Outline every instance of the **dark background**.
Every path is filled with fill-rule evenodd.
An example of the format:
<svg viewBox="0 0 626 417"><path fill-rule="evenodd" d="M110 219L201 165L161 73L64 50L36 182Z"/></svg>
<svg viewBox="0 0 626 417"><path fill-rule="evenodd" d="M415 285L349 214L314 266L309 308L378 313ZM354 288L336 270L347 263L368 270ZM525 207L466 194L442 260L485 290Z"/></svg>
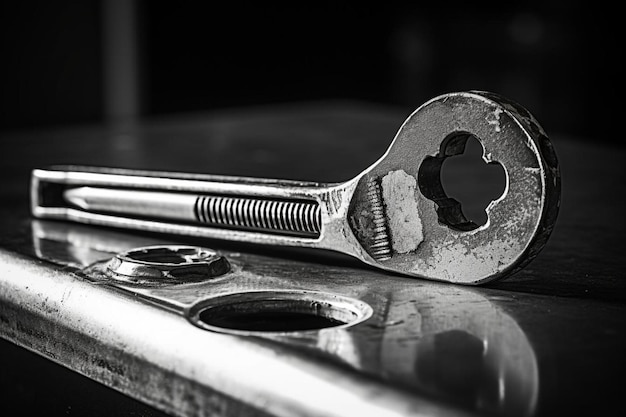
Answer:
<svg viewBox="0 0 626 417"><path fill-rule="evenodd" d="M619 29L613 22L619 14L590 3L549 1L535 2L365 2L358 6L335 2L296 2L286 7L237 2L93 1L63 1L4 2L0 8L1 53L0 86L0 129L7 130L81 123L101 123L120 114L147 118L164 114L283 102L334 99L366 100L411 110L436 95L453 91L476 89L495 91L528 107L549 133L565 134L597 141L617 143L620 139L611 133L615 118L610 116L617 90L617 56L622 54L615 35ZM122 93L110 98L110 61L120 60L122 67L129 63L122 50L131 43L135 51L130 60L135 72L123 73ZM116 104L119 100L132 101L128 111ZM119 38L111 43L111 33Z"/></svg>

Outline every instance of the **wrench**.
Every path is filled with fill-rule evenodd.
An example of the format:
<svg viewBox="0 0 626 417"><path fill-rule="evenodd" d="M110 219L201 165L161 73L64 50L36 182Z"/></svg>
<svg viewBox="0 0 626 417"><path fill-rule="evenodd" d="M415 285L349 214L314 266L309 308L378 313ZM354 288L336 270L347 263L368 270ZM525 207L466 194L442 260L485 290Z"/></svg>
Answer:
<svg viewBox="0 0 626 417"><path fill-rule="evenodd" d="M434 98L416 109L401 126L390 146L379 160L349 181L331 184L278 180L88 167L63 166L32 170L32 212L35 217L64 219L84 223L274 245L319 248L344 253L383 270L426 279L465 284L480 284L509 275L521 269L537 255L549 238L557 217L560 201L560 174L556 154L546 134L532 115L522 106L494 93L478 91L448 93ZM507 180L504 193L486 207L487 222L480 227L465 217L459 202L447 195L441 183L440 172L445 158L463 153L468 137L475 137L483 147L482 159L487 163L499 163Z"/></svg>

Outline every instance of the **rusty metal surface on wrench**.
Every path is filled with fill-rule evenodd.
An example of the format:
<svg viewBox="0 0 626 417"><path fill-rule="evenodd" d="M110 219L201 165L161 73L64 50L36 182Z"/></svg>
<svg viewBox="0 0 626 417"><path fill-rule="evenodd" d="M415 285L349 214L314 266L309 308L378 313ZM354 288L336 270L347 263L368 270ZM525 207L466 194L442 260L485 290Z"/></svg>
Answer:
<svg viewBox="0 0 626 417"><path fill-rule="evenodd" d="M560 199L560 176L556 154L546 134L531 114L521 106L493 93L472 91L441 95L423 104L406 119L388 149L378 161L351 180L342 183L324 184L291 181L67 166L33 171L32 195L34 216L45 218L59 218L86 223L266 244L327 249L345 253L384 270L427 279L466 284L479 284L514 273L534 258L545 244L556 221ZM488 221L481 227L466 219L458 202L446 195L440 180L440 170L445 158L462 153L470 135L482 144L484 162L501 164L506 178L505 192L487 206ZM46 202L47 186L62 183L64 204Z"/></svg>

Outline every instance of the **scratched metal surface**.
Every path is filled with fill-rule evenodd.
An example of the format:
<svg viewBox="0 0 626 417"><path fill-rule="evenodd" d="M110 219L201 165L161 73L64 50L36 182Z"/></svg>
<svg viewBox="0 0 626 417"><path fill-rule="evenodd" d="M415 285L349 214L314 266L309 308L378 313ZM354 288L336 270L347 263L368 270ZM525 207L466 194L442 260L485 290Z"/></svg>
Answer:
<svg viewBox="0 0 626 417"><path fill-rule="evenodd" d="M179 312L141 304L141 308L184 332L192 332L197 342L250 353L250 357L267 359L256 369L271 381L271 364L297 364L303 372L265 383L263 396L253 370L221 376L212 382L235 384L231 390L212 390L210 380L179 377L176 369L151 368L147 361L131 361L115 343L99 351L92 338L63 326L62 322L77 324L83 305L75 299L83 288L90 295L89 284L72 273L117 251L156 242L174 241L172 237L107 230L31 219L28 212L28 179L31 168L60 163L97 165L331 182L349 179L376 160L384 152L406 114L399 110L356 103L326 103L310 105L249 109L152 121L140 126L74 127L45 132L16 132L3 135L0 145L2 185L0 215L0 311L2 336L115 388L109 389L3 341L0 347L2 403L26 414L44 406L53 414L84 414L155 415L199 411L238 415L279 414L310 405L310 412L323 410L319 403L343 405L341 396L323 398L322 391L295 390L290 400L281 394L308 376L330 378L330 390L348 389L364 408L369 400L390 410L401 406L442 415L459 410L500 415L549 415L558 412L614 412L625 408L619 396L626 367L623 353L626 348L626 279L623 272L624 224L619 220L624 209L624 149L598 147L575 139L552 136L562 168L563 182L562 207L553 236L535 261L511 278L475 288L430 283L375 271L351 259L326 252L268 248L176 238L177 243L201 244L224 252L235 264L244 265L249 274L220 282L221 287L233 289L307 289L348 296L367 302L375 311L371 319L352 327L302 334L262 337L217 335L194 328ZM51 292L20 306L8 289L25 288L27 282ZM187 305L215 290L180 287L174 298ZM102 294L114 294L121 307L136 308L137 300L101 287ZM202 370L210 375L226 369L202 360ZM247 359L226 355L219 360L232 366ZM158 360L175 357L176 349L163 349ZM115 314L104 314L95 322L104 323ZM136 379L117 369L135 369ZM152 296L171 297L166 291L152 291ZM458 187L468 187L463 177L457 177ZM250 379L247 391L236 383ZM154 343L163 348L163 338L154 337ZM74 299L64 292L75 287ZM166 387L174 379L178 388Z"/></svg>

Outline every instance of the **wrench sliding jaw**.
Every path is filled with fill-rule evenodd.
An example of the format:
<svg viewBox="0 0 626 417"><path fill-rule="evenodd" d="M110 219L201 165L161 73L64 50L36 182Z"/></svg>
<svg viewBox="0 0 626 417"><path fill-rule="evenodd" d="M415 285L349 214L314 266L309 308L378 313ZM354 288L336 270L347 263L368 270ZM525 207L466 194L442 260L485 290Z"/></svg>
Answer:
<svg viewBox="0 0 626 417"><path fill-rule="evenodd" d="M548 138L533 117L520 106L492 93L464 92L441 95L427 102L409 116L384 155L374 164L346 183L324 184L290 181L67 166L32 171L32 211L35 217L64 219L85 223L265 244L329 249L351 255L370 265L389 271L422 278L466 284L483 283L515 272L536 256L547 240L556 220L560 196L560 176L556 156ZM466 138L471 135L483 145L483 161L500 163L507 175L504 194L488 206L488 222L477 228L464 218L458 203L446 195L440 181L439 173L443 158L462 151Z"/></svg>

